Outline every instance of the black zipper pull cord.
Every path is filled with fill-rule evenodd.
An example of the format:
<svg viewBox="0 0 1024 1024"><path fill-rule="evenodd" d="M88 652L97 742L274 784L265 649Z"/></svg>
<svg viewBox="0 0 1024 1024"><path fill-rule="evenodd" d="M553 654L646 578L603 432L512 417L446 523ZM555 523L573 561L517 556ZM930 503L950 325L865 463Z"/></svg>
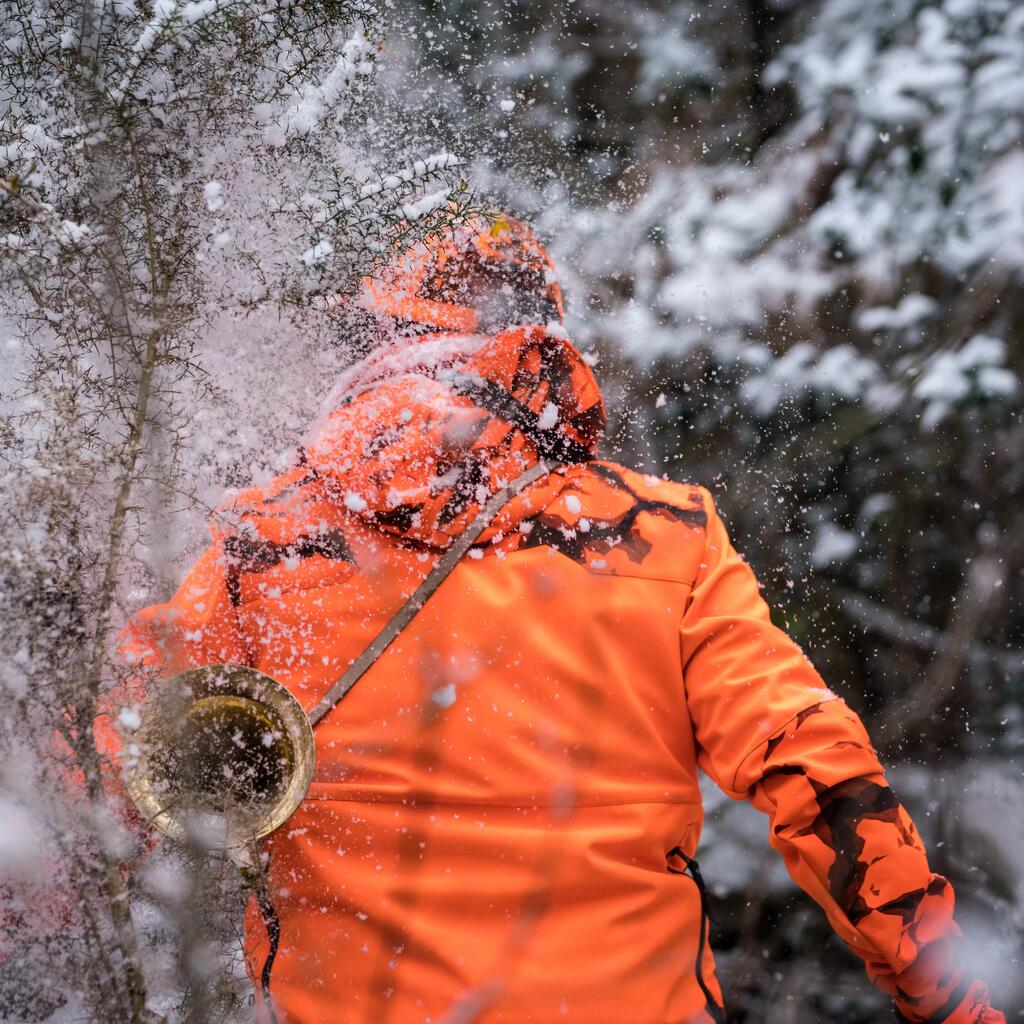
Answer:
<svg viewBox="0 0 1024 1024"><path fill-rule="evenodd" d="M689 874L697 886L700 896L702 913L710 923L717 925L718 921L715 917L707 886L702 876L697 860L687 855L682 849L677 846L670 850L667 857L678 856L685 862L686 868L683 872L669 866L668 870L672 873L682 875Z"/></svg>
<svg viewBox="0 0 1024 1024"><path fill-rule="evenodd" d="M677 856L684 861L686 868L681 871L667 863L667 870L672 874L689 876L697 886L699 894L701 914L699 937L695 968L696 979L706 999L707 1010L716 1024L725 1024L726 1019L724 1007L717 1002L703 978L703 958L705 946L709 944L709 923L717 923L713 915L709 893L696 860L685 853L680 847L676 846L667 853L666 858Z"/></svg>
<svg viewBox="0 0 1024 1024"><path fill-rule="evenodd" d="M261 974L261 990L268 1012L270 1024L278 1024L271 997L270 984L272 967L278 950L280 938L280 921L266 882L265 877L261 877L256 892L257 899L268 938L269 948Z"/></svg>
<svg viewBox="0 0 1024 1024"><path fill-rule="evenodd" d="M241 867L241 874L244 882L256 898L268 939L268 951L260 976L260 988L265 1003L270 1024L278 1024L275 1010L271 998L270 985L272 968L278 951L281 931L280 919L273 901L267 881L269 861L262 863L260 851L256 848L251 855L251 866Z"/></svg>

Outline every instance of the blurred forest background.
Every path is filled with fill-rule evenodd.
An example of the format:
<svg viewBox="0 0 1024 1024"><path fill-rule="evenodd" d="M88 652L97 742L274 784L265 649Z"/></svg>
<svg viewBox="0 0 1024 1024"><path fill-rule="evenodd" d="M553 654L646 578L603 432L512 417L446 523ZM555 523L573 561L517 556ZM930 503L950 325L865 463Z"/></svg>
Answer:
<svg viewBox="0 0 1024 1024"><path fill-rule="evenodd" d="M0 554L4 654L0 702L0 942L23 933L0 975L0 1020L245 1021L231 891L224 912L211 904L209 872L161 851L134 877L121 870L136 848L110 808L90 722L123 675L115 640L127 614L170 593L207 537L205 520L225 492L286 467L339 369L364 343L325 304L394 249L482 202L528 219L551 245L569 303L568 329L604 385L612 419L604 456L712 487L738 547L755 567L779 621L801 643L829 684L862 714L929 846L934 868L953 879L972 956L1010 1020L1024 1003L1024 212L1024 6L1016 0L340 0L320 6L253 0L95 4L66 0L0 0L0 343L0 495L9 532ZM767 846L765 819L711 789L700 863L714 895L719 974L735 1024L875 1024L890 1011ZM71 940L59 895L72 892L89 924ZM87 797L63 784L68 768L88 779ZM54 770L54 733L68 746ZM23 896L27 878L47 899Z"/></svg>
<svg viewBox="0 0 1024 1024"><path fill-rule="evenodd" d="M477 187L533 221L553 245L570 308L570 335L593 355L614 416L605 456L713 487L738 547L757 570L773 609L831 685L861 713L930 845L934 866L955 881L962 919L999 1006L1024 1006L1024 810L1020 799L1024 741L1024 6L1009 0L736 0L692 1L402 0L403 28L390 36L388 69L402 82L402 117L475 160L469 177ZM717 896L716 947L727 1004L738 1021L878 1021L888 1012L807 899L795 896L755 814L708 792L711 814L701 857Z"/></svg>

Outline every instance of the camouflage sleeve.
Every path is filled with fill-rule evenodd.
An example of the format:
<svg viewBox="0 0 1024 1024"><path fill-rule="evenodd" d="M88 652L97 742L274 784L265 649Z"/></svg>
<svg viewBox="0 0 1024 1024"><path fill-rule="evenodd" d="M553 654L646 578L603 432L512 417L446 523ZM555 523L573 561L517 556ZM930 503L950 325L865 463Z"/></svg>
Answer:
<svg viewBox="0 0 1024 1024"><path fill-rule="evenodd" d="M1004 1016L990 1007L986 985L958 967L961 934L953 919L954 895L950 882L930 870L922 842L912 821L891 790L860 720L842 701L810 706L747 757L738 774L752 804L770 816L770 844L782 854L792 879L823 907L834 929L865 962L870 980L893 997L899 1018L917 1024L940 1021L949 1024L1005 1024Z"/></svg>
<svg viewBox="0 0 1024 1024"><path fill-rule="evenodd" d="M930 871L922 842L908 814L896 800L859 718L830 691L794 642L773 624L753 573L732 547L723 524L707 494L707 545L682 624L681 643L685 690L701 766L731 798L748 800L771 818L770 844L782 854L791 877L824 909L834 930L866 964L870 980L893 997L899 1018L914 1024L1005 1024L1004 1015L990 1008L986 986L958 967L960 932L953 919L954 895L948 880Z"/></svg>

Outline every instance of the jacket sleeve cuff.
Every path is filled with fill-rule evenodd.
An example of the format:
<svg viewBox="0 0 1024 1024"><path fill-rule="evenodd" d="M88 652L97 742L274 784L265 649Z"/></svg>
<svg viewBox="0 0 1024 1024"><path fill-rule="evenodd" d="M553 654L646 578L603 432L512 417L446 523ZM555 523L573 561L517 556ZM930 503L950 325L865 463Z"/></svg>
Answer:
<svg viewBox="0 0 1024 1024"><path fill-rule="evenodd" d="M900 1003L894 1003L894 1017L898 1024L1006 1024L1005 1015L991 1007L987 987L984 983L978 980L965 979L953 994L947 1004L931 1017L925 1018L914 1015L912 1009L904 1005L903 1009L908 1013L901 1012Z"/></svg>

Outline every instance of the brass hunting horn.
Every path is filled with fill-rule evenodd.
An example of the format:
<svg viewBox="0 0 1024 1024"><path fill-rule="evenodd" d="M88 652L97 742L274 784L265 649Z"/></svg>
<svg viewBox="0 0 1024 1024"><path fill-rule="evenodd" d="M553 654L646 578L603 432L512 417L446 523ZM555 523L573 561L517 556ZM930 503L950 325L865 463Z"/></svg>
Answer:
<svg viewBox="0 0 1024 1024"><path fill-rule="evenodd" d="M185 671L165 680L142 705L140 727L125 745L125 775L128 794L147 821L174 841L197 841L208 849L243 850L276 829L294 813L305 795L314 773L315 749L311 724L298 701L281 683L256 669L235 665L212 665Z"/></svg>

